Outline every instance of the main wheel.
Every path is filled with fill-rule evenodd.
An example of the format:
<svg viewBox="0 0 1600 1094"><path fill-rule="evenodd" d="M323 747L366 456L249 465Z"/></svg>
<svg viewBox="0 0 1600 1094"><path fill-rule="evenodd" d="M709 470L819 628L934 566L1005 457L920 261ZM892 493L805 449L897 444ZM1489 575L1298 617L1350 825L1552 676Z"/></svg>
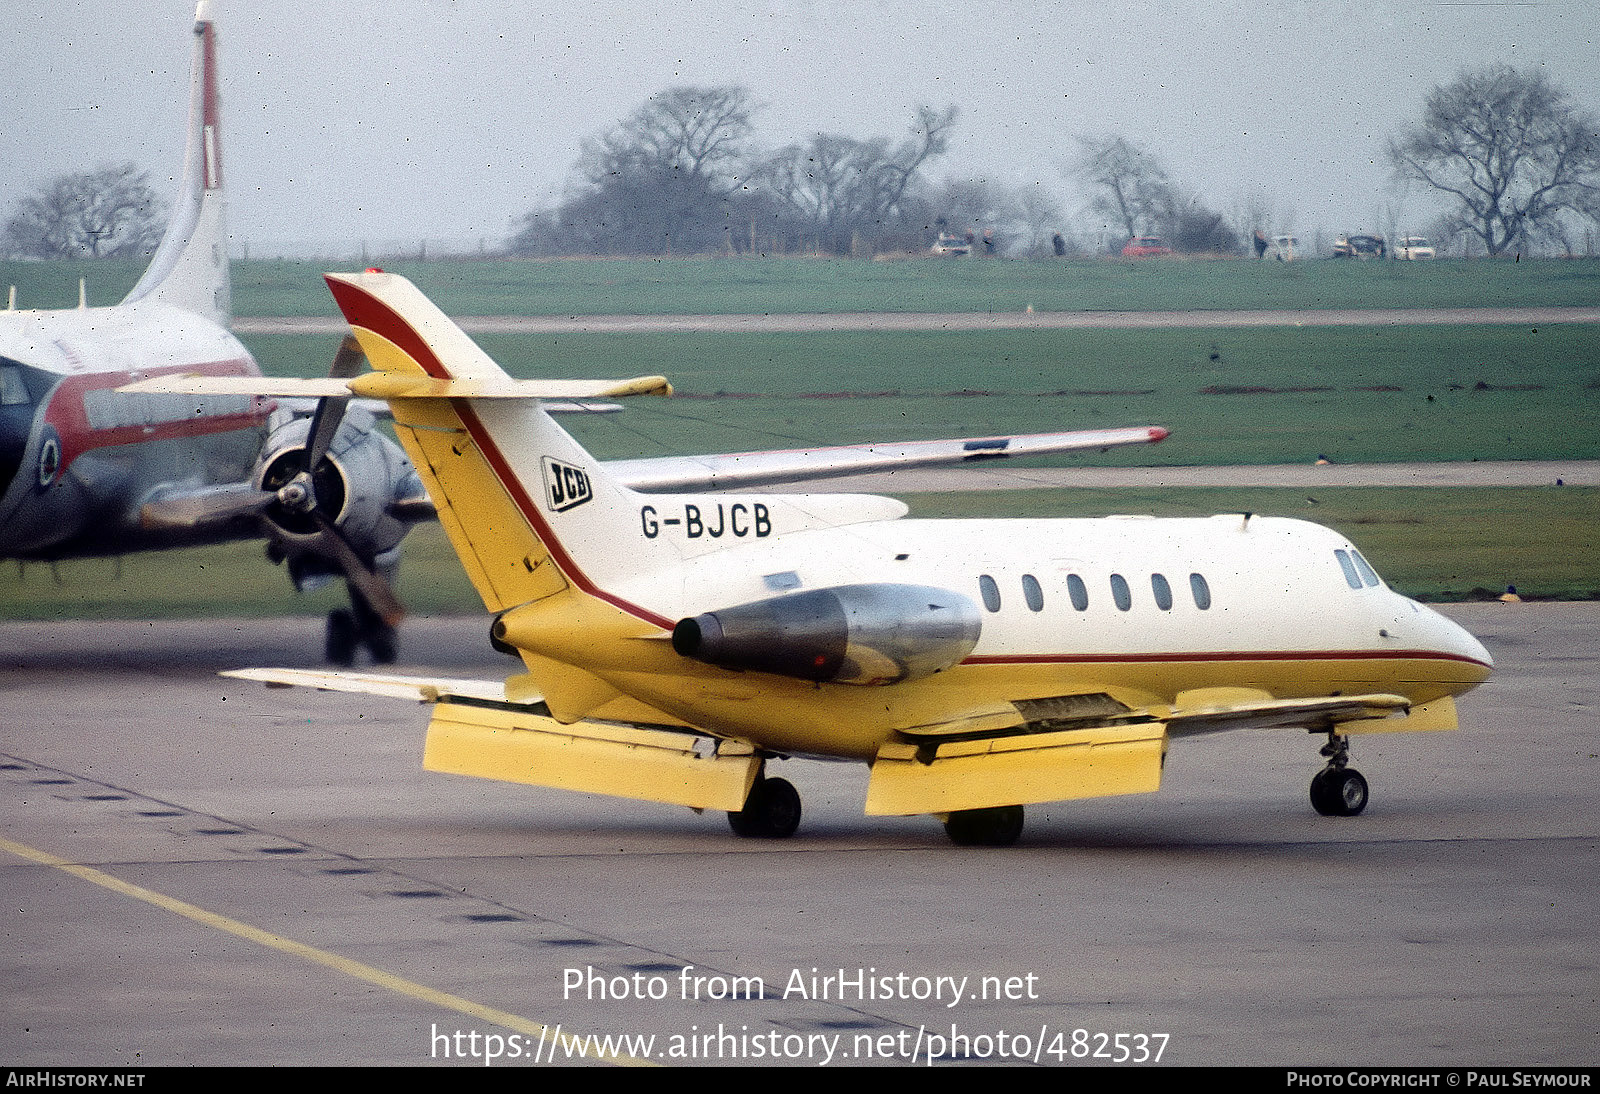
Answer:
<svg viewBox="0 0 1600 1094"><path fill-rule="evenodd" d="M1310 790L1311 803L1318 813L1325 816L1353 816L1363 812L1368 800L1368 786L1363 776L1353 768L1324 769L1313 778Z"/></svg>
<svg viewBox="0 0 1600 1094"><path fill-rule="evenodd" d="M353 612L345 609L336 609L328 613L325 632L325 657L330 663L343 667L354 666L359 638L359 628Z"/></svg>
<svg viewBox="0 0 1600 1094"><path fill-rule="evenodd" d="M781 839L790 837L797 830L802 814L800 795L787 780L780 778L760 778L753 786L742 810L728 813L730 827L736 835L749 838Z"/></svg>
<svg viewBox="0 0 1600 1094"><path fill-rule="evenodd" d="M947 835L955 844L965 846L1009 846L1019 838L1024 826L1024 810L1021 805L953 811L944 822Z"/></svg>

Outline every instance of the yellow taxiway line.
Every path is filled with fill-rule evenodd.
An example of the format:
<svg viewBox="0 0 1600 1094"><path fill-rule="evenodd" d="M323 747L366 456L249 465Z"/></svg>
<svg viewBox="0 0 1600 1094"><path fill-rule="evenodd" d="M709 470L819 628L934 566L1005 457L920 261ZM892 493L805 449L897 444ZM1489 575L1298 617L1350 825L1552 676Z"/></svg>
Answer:
<svg viewBox="0 0 1600 1094"><path fill-rule="evenodd" d="M590 1055L592 1039L568 1034L529 1019L417 983L354 960L278 935L161 893L122 880L94 868L72 862L0 836L0 849L38 864L52 867L117 893L150 904L212 928L337 971L410 998L518 1032L542 1043L549 1039L579 1055ZM603 1062L621 1066L655 1066L651 1061L620 1055L596 1056Z"/></svg>

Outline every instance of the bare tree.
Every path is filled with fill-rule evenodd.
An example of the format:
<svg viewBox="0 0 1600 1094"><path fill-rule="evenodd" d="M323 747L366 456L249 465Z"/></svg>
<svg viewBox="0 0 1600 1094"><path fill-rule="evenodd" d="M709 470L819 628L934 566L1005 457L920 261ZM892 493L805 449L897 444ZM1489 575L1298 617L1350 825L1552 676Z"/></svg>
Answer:
<svg viewBox="0 0 1600 1094"><path fill-rule="evenodd" d="M59 176L33 194L20 199L4 230L4 247L11 254L35 258L106 257L142 254L159 243L166 215L150 184L147 174L130 163Z"/></svg>
<svg viewBox="0 0 1600 1094"><path fill-rule="evenodd" d="M1172 184L1159 162L1141 147L1119 136L1078 136L1079 151L1072 164L1071 173L1092 190L1091 209L1124 228L1126 239L1155 231L1173 217L1177 203Z"/></svg>
<svg viewBox="0 0 1600 1094"><path fill-rule="evenodd" d="M509 246L514 253L582 253L647 254L719 251L733 246L743 170L744 143L751 133L754 107L750 91L738 86L712 87L679 86L662 91L610 129L585 144L572 184L558 206L526 214Z"/></svg>
<svg viewBox="0 0 1600 1094"><path fill-rule="evenodd" d="M683 179L704 182L715 188L727 185L742 164L743 144L752 131L752 93L740 86L705 87L678 86L660 92L616 126L585 146L581 171L596 186L614 174L656 176L675 175Z"/></svg>
<svg viewBox="0 0 1600 1094"><path fill-rule="evenodd" d="M885 137L862 140L820 132L806 142L788 145L770 156L756 174L756 184L776 203L779 220L787 224L789 233L814 239L821 249L842 253L865 241L867 246L894 230L907 211L909 196L925 163L945 151L957 112L953 106L941 111L920 105L909 138L893 146Z"/></svg>
<svg viewBox="0 0 1600 1094"><path fill-rule="evenodd" d="M1500 65L1466 73L1430 92L1420 126L1390 143L1389 158L1400 175L1453 197L1455 224L1478 237L1491 257L1538 231L1553 229L1563 210L1581 209L1600 195L1600 120L1578 106L1543 74Z"/></svg>

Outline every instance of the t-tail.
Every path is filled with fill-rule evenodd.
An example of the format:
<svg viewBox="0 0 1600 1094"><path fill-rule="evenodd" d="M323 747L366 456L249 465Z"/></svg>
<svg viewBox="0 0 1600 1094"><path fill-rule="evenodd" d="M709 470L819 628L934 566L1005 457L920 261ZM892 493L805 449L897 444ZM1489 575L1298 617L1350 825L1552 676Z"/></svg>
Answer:
<svg viewBox="0 0 1600 1094"><path fill-rule="evenodd" d="M231 290L222 178L215 31L211 16L212 0L200 0L195 17L189 120L185 159L171 221L147 269L123 303L153 300L188 310L225 327L231 317Z"/></svg>
<svg viewBox="0 0 1600 1094"><path fill-rule="evenodd" d="M327 274L328 284L375 371L350 383L355 393L390 400L397 434L420 474L466 571L490 612L497 613L572 589L624 608L606 588L627 563L624 553L613 549L636 529L638 508L631 491L619 484L539 404L537 399L604 398L632 394L669 394L670 388L660 376L620 381L519 381L513 380L416 287L400 276L372 272L356 275ZM637 618L639 609L627 604L625 610ZM671 620L649 621L670 628Z"/></svg>

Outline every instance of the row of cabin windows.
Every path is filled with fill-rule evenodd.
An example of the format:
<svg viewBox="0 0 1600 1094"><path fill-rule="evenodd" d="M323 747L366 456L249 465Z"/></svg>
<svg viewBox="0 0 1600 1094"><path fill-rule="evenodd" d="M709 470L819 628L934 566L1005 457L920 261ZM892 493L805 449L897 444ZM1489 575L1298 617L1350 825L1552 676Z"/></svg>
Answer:
<svg viewBox="0 0 1600 1094"><path fill-rule="evenodd" d="M1132 609L1133 595L1129 581L1121 574L1113 573L1109 578L1112 601L1118 610L1126 612ZM1171 584L1163 574L1153 572L1150 576L1151 592L1156 605L1162 611L1170 611L1175 603ZM1045 601L1042 585L1034 575L1024 574L1020 580L1025 603L1030 611L1039 612L1044 609ZM1067 574L1066 583L1069 600L1076 611L1086 611L1089 606L1089 590L1082 577L1076 574ZM1002 599L998 583L991 575L980 575L978 579L980 592L985 608L992 613L1001 610ZM1190 591L1196 608L1207 611L1213 603L1209 586L1203 575L1193 572L1189 576Z"/></svg>

